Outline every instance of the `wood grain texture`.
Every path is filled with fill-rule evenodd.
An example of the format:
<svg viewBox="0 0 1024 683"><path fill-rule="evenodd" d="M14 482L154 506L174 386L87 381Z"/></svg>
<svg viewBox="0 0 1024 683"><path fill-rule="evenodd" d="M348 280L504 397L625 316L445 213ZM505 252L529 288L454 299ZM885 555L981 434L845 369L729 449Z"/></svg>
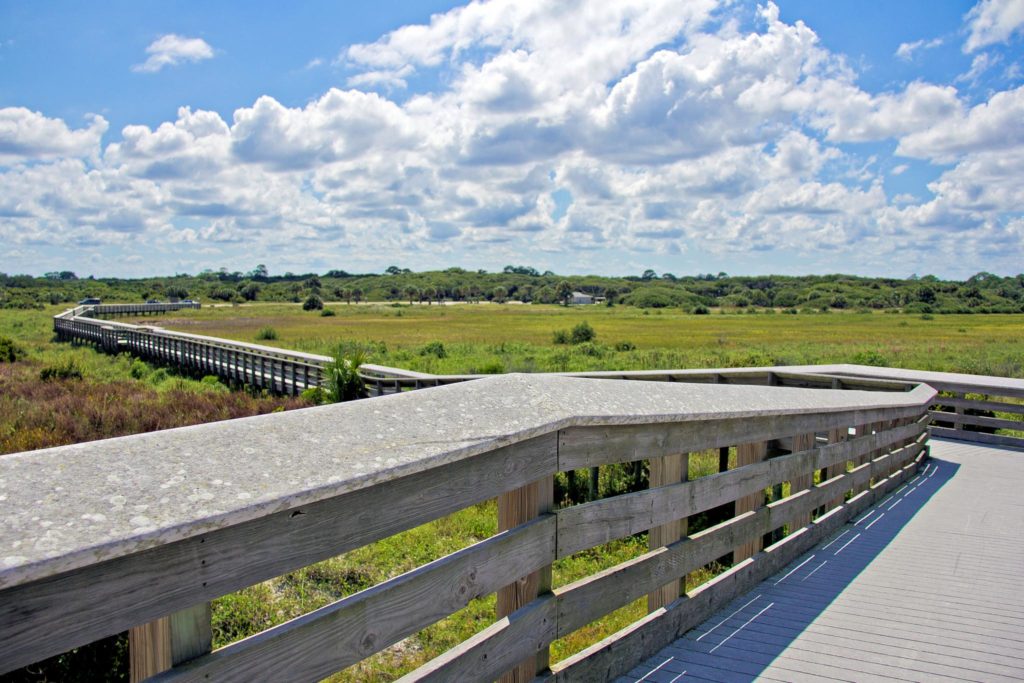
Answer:
<svg viewBox="0 0 1024 683"><path fill-rule="evenodd" d="M211 612L211 603L203 603L129 630L129 672L132 683L145 680L175 666L196 658L210 651L212 643Z"/></svg>
<svg viewBox="0 0 1024 683"><path fill-rule="evenodd" d="M688 477L689 455L682 453L650 459L649 487L654 488L684 482ZM683 518L664 523L650 529L648 535L648 545L651 550L677 542L687 532L687 519ZM681 591L681 581L675 578L648 595L648 611L653 611L677 599Z"/></svg>
<svg viewBox="0 0 1024 683"><path fill-rule="evenodd" d="M563 471L614 463L629 462L683 452L694 452L742 443L773 439L790 435L822 431L835 427L871 421L920 416L921 407L904 407L851 411L823 414L806 414L741 418L658 424L576 427L561 430L559 441L559 468Z"/></svg>
<svg viewBox="0 0 1024 683"><path fill-rule="evenodd" d="M924 429L923 425L915 423L890 431L820 446L815 445L809 450L764 460L764 456L745 465L739 459L737 467L727 472L707 476L691 481L618 496L558 510L559 522L559 543L558 556L562 557L678 519L696 514L745 497L757 495L762 489L806 475L814 470L840 465L843 472L848 459L865 456L875 450L921 434ZM745 451L742 458L749 458Z"/></svg>
<svg viewBox="0 0 1024 683"><path fill-rule="evenodd" d="M763 461L767 456L767 443L763 441L748 443L744 443L737 446L737 469ZM754 491L736 500L735 507L736 516L758 509L764 505L764 494L760 491ZM750 557L760 550L760 540L756 538L747 541L736 546L733 551L733 564L741 562Z"/></svg>
<svg viewBox="0 0 1024 683"><path fill-rule="evenodd" d="M555 472L556 434L550 434L415 475L248 522L20 586L0 592L0 661L8 671L194 605L372 542L445 515Z"/></svg>
<svg viewBox="0 0 1024 683"><path fill-rule="evenodd" d="M598 680L610 680L629 671L636 663L650 656L708 618L741 594L756 586L759 582L775 573L894 489L913 474L920 464L920 454L873 491L864 493L812 523L804 533L791 535L778 544L741 563L672 604L654 613L552 667L552 672L538 679L538 683L582 683Z"/></svg>
<svg viewBox="0 0 1024 683"><path fill-rule="evenodd" d="M555 546L555 518L548 515L498 535L281 625L229 646L160 677L159 681L202 681L222 679L316 681L357 662L462 608L472 600L489 594L552 560Z"/></svg>
<svg viewBox="0 0 1024 683"><path fill-rule="evenodd" d="M455 681L484 681L493 680L520 662L534 654L546 649L555 638L555 625L557 616L555 599L550 595L546 595L509 615L435 659L400 679L399 683L425 682L448 683Z"/></svg>
<svg viewBox="0 0 1024 683"><path fill-rule="evenodd" d="M519 488L499 494L497 504L499 530L511 529L550 511L553 504L553 476L550 475ZM551 589L551 569L552 553L544 556L548 563L537 570L519 577L512 583L498 589L496 606L498 618L507 616L530 603L541 593L549 593ZM538 671L547 669L549 662L545 648L519 662L499 678L500 683L524 683L532 679Z"/></svg>

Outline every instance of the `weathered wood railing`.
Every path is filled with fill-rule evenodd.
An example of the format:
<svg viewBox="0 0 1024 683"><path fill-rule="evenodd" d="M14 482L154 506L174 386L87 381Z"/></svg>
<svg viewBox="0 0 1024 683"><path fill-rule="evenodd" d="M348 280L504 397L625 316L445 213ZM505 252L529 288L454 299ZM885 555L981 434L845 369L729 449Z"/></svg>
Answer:
<svg viewBox="0 0 1024 683"><path fill-rule="evenodd" d="M930 409L933 420L931 434L952 439L1024 447L1024 380L1009 378L843 364L757 368L698 370L604 371L568 373L553 373L559 376L644 381L723 384L734 383L776 386L805 386L828 387L828 381L819 379L810 382L803 377L809 373L831 377L836 388L869 388L869 384L857 384L874 380L926 383L940 392ZM372 395L381 395L478 379L487 375L436 375L378 365L365 364L360 369Z"/></svg>
<svg viewBox="0 0 1024 683"><path fill-rule="evenodd" d="M929 386L873 383L872 390L623 382L508 374L424 391L0 457L0 673L132 627L134 678L160 673L158 680L317 680L397 642L487 594L499 592L495 623L407 676L405 680L528 680L536 673L550 680L603 680L624 671L825 536L912 474L925 454L927 410L936 393ZM210 652L209 600L378 540L497 496L500 532L493 537L247 639ZM554 473L643 459L650 461L652 489L561 508L551 499ZM650 552L590 577L553 588L551 568L556 559L649 529ZM649 595L649 616L567 660L548 666L549 644L643 595ZM738 445L738 467L687 482L686 453ZM686 595L678 587L688 573L732 553L733 567ZM682 519L733 502L736 514L714 527L689 535ZM765 505L764 490L789 481L790 495ZM807 376L809 386L837 380Z"/></svg>
<svg viewBox="0 0 1024 683"><path fill-rule="evenodd" d="M135 325L94 318L95 314L141 315L144 311L161 312L187 307L198 307L198 304L117 304L96 306L81 306L54 317L54 330L61 340L84 340L95 344L109 353L127 352L138 357L173 366L187 372L216 375L222 378L279 393L296 395L308 388L321 386L325 365L333 361L330 357L217 338L171 331L152 326Z"/></svg>

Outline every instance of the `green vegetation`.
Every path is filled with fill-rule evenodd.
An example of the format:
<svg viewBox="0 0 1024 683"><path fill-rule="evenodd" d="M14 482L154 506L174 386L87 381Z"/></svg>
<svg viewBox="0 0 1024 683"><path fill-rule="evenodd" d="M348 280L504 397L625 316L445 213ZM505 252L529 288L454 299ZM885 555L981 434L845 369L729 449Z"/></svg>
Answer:
<svg viewBox="0 0 1024 683"><path fill-rule="evenodd" d="M666 307L531 305L409 305L404 291L400 302L338 307L334 316L311 315L301 309L302 296L295 303L257 303L182 312L160 318L162 327L247 341L257 338L285 348L331 355L338 360L328 369L329 386L305 400L255 397L229 389L215 377L191 379L128 356L107 356L87 346L51 343L51 315L66 306L0 311L0 328L19 351L15 363L0 363L0 454L323 402L362 393L354 370L364 361L439 373L533 372L567 370L690 368L844 362L1024 377L1023 315L902 315L853 307L824 314L799 301L784 315L767 315L750 297L745 306L738 296L725 309L681 303ZM491 501L214 601L215 646L221 646L324 605L496 533L495 506ZM492 623L495 597L489 596L330 679L337 681L384 681L405 673ZM564 585L645 552L646 534L638 534L558 561L553 568L555 586ZM558 661L643 616L647 603L639 600L552 644L552 661ZM646 462L599 469L598 498L647 486ZM555 500L562 505L591 498L589 471L557 474ZM717 451L691 455L689 478L703 477L717 470ZM124 661L121 641L107 641L103 655L82 647L82 661ZM717 522L713 512L688 520L692 532ZM705 580L721 568L712 565L688 577L689 588ZM58 680L69 667L66 659L47 672ZM408 296L419 301L436 301L436 289L424 300L423 287ZM82 379L65 378L59 368L76 368ZM360 299L349 285L341 299ZM325 276L317 288L329 292L331 278ZM280 284L262 281L260 295ZM55 369L45 383L39 377L47 368ZM512 272L521 279L543 276ZM560 330L565 343L552 343Z"/></svg>
<svg viewBox="0 0 1024 683"><path fill-rule="evenodd" d="M271 343L284 348L334 356L337 345L343 342L347 353L362 349L367 362L442 374L736 367L844 362L1015 377L1024 377L1024 345L1020 333L1024 315L947 315L924 319L919 315L849 311L786 315L720 314L696 315L677 309L639 309L627 307L536 305L465 305L427 306L403 304L342 306L334 317L308 316L295 304L258 304L204 309L165 316L160 323L169 328L250 342L261 328L273 326L279 337ZM584 322L597 335L586 343L570 344L572 330ZM556 330L565 335L565 344L554 343Z"/></svg>
<svg viewBox="0 0 1024 683"><path fill-rule="evenodd" d="M288 273L271 276L262 265L250 272L206 271L199 274L138 279L80 278L68 271L40 277L0 274L0 308L34 308L77 301L88 296L114 301L184 298L231 302L253 301L304 303L308 310L322 310L324 301L438 303L446 301L559 303L568 305L574 290L604 298L609 306L618 303L646 309L680 309L697 312L715 308L766 310L801 309L807 311L844 310L897 310L922 314L949 313L1024 313L1024 274L1008 277L981 272L963 281L946 281L929 275L904 279L859 277L847 275L785 276L774 275L730 277L724 273L681 276L649 270L636 277L562 276L522 266L507 266L500 274L451 268L441 271L416 273L392 266L384 274L353 274L333 269L322 275Z"/></svg>

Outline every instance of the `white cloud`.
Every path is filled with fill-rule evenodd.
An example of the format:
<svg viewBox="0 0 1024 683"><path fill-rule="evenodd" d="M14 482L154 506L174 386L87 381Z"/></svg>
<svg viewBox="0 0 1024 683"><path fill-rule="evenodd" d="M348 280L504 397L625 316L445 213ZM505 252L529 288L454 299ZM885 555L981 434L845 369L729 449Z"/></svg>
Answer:
<svg viewBox="0 0 1024 683"><path fill-rule="evenodd" d="M50 118L22 107L8 107L0 109L0 165L33 160L43 160L64 157L89 157L98 152L100 141L109 124L102 116L92 115L88 127L72 130L63 120Z"/></svg>
<svg viewBox="0 0 1024 683"><path fill-rule="evenodd" d="M1005 42L1015 33L1019 33L1024 25L1024 0L981 0L968 13L965 17L969 34L962 50L967 53L998 43Z"/></svg>
<svg viewBox="0 0 1024 683"><path fill-rule="evenodd" d="M541 254L556 266L570 253L599 270L616 271L631 252L675 257L687 253L745 254L782 249L796 257L848 254L850 267L870 268L907 244L924 243L945 249L954 230L962 243L974 233L1004 239L1006 216L1019 211L1024 107L1022 91L1000 92L971 109L952 84L915 82L889 92L871 93L857 85L857 74L804 23L785 24L773 3L760 8L754 28L742 29L731 3L656 1L555 3L497 0L473 3L343 52L349 89L330 89L302 106L288 106L267 95L226 116L182 106L175 119L153 126L129 125L100 153L105 120L74 131L62 121L20 109L0 110L0 152L18 163L0 172L0 237L19 243L118 245L121 254L142 253L155 241L173 243L203 263L233 252L302 265L312 239L321 253L361 268L402 253L416 253L422 265L501 258L519 262ZM905 172L908 165L868 157L844 143L897 142L900 154L952 165L918 199L906 194L887 200L882 180ZM405 84L428 71L439 73L436 88L398 99L387 91ZM552 194L562 189L573 197L564 215L556 213ZM1021 246L1010 246L1004 258L1021 257Z"/></svg>
<svg viewBox="0 0 1024 683"><path fill-rule="evenodd" d="M906 42L900 44L895 54L897 57L908 61L912 59L915 52L919 50L926 50L935 48L941 46L944 42L942 38L937 38L927 41L922 39L908 43Z"/></svg>
<svg viewBox="0 0 1024 683"><path fill-rule="evenodd" d="M901 139L897 148L897 153L904 156L929 159L941 163L950 163L967 153L989 150L1009 149L1024 144L1024 85L1014 90L995 93L988 101L978 105L966 112L961 111L937 121L933 125L907 135Z"/></svg>
<svg viewBox="0 0 1024 683"><path fill-rule="evenodd" d="M196 62L212 58L214 54L214 50L207 42L200 38L189 38L173 34L166 34L155 40L146 48L146 52L149 56L145 62L133 66L132 71L146 73L155 73L167 66L176 66L184 62Z"/></svg>

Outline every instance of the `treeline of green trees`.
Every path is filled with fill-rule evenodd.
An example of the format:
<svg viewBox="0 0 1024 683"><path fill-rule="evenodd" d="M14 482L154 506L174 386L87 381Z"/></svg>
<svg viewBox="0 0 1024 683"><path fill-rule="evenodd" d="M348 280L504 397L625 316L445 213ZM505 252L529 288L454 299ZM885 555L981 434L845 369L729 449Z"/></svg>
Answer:
<svg viewBox="0 0 1024 683"><path fill-rule="evenodd" d="M206 271L196 274L134 279L79 277L69 271L48 273L42 277L0 274L0 308L37 308L49 304L72 303L89 296L113 302L186 299L210 302L276 301L304 303L307 309L322 309L322 301L381 301L431 304L445 301L570 303L576 291L592 296L603 305L621 304L645 308L678 308L704 314L712 308L781 309L788 312L851 309L899 310L920 313L1024 313L1024 274L1003 277L983 271L963 281L943 280L931 275L902 279L831 275L787 276L730 276L725 273L682 276L648 270L636 277L564 276L526 266L506 266L502 272L471 271L455 267L441 271L415 272L392 265L384 273L354 274L339 269L321 273L271 275L263 264L248 272Z"/></svg>

